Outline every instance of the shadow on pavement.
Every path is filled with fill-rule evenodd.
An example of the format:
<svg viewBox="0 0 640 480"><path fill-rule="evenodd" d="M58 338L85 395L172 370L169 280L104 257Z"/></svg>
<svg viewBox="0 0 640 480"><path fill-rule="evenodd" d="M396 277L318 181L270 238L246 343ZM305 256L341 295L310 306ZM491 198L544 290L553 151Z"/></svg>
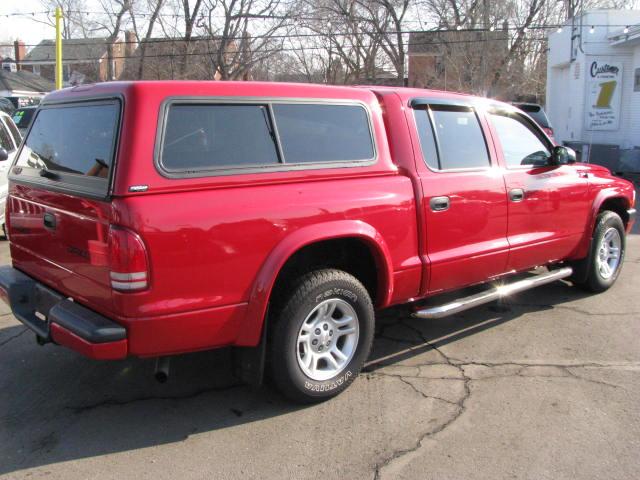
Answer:
<svg viewBox="0 0 640 480"><path fill-rule="evenodd" d="M181 441L194 435L288 414L302 408L285 401L268 386L258 391L240 384L232 377L229 351L223 350L186 355L174 359L169 383L158 385L152 377L154 360L135 359L115 362L93 362L65 349L49 345L41 347L26 339L33 336L19 325L0 330L0 474L72 460L123 452ZM492 304L452 317L435 321L410 319L407 307L389 309L380 313L378 333L367 367L369 371L416 355L516 319L527 312L538 311L551 305L579 299L584 293L560 281L517 296L518 308ZM400 320L412 333L392 342L382 331Z"/></svg>

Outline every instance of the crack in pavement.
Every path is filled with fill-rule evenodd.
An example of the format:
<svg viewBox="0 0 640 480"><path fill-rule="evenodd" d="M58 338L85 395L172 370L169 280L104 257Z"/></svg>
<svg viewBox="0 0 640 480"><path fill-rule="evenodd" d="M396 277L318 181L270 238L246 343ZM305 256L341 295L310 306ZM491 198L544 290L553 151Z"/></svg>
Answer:
<svg viewBox="0 0 640 480"><path fill-rule="evenodd" d="M459 370L463 382L464 393L458 402L447 402L453 404L457 407L452 416L440 425L435 428L430 429L421 435L413 446L407 449L397 450L389 457L382 462L378 462L375 466L374 473L374 480L379 480L383 469L398 459L416 451L421 447L425 439L438 433L446 429L456 421L466 410L466 403L471 395L471 391L470 386L471 378L467 376L463 368L459 365L454 364L446 354L433 344L428 341L420 330L411 325L407 324L405 320L399 320L401 324L418 335L424 342L441 355L445 363ZM413 389L423 396L426 395L422 392L418 391L410 382L406 382L400 378L403 382L408 384Z"/></svg>
<svg viewBox="0 0 640 480"><path fill-rule="evenodd" d="M7 344L13 340L19 337L28 331L29 331L29 329L25 327L19 333L12 336L0 343L0 347L1 347Z"/></svg>
<svg viewBox="0 0 640 480"><path fill-rule="evenodd" d="M137 397L125 400L117 400L113 398L107 398L101 401L91 404L76 406L69 406L63 407L67 410L71 410L74 414L81 414L93 410L101 408L126 406L130 404L156 400L164 401L171 400L185 400L192 399L201 395L214 392L222 392L246 386L244 383L236 383L231 385L222 387L203 388L183 395L170 395L166 396L156 395Z"/></svg>
<svg viewBox="0 0 640 480"><path fill-rule="evenodd" d="M467 404L471 396L471 383L494 378L505 378L517 376L524 378L568 378L613 388L625 388L620 385L610 383L585 377L577 373L572 369L583 368L622 368L631 367L635 369L640 369L640 362L612 363L585 362L579 363L491 362L468 362L448 356L437 346L429 341L419 329L401 319L398 323L414 333L423 341L425 345L436 351L442 358L444 362L413 365L406 368L416 368L419 374L415 375L388 372L377 370L367 374L372 377L382 377L387 376L398 379L424 398L445 402L455 406L456 410L443 423L422 433L411 447L397 450L384 460L375 464L373 476L373 480L380 480L383 470L399 459L414 452L421 448L425 440L445 430L464 414L467 408ZM419 389L408 379L412 378L454 380L463 382L464 389L459 401L453 401L425 393ZM433 367L439 365L447 365L458 370L461 378L449 377L426 377L421 375L421 367ZM473 378L468 369L479 366L491 369L502 367L516 367L515 372ZM556 368L562 375L543 374L539 372L535 373L535 368ZM401 341L416 344L407 339L388 338L394 341ZM527 369L533 369L534 371L527 374Z"/></svg>

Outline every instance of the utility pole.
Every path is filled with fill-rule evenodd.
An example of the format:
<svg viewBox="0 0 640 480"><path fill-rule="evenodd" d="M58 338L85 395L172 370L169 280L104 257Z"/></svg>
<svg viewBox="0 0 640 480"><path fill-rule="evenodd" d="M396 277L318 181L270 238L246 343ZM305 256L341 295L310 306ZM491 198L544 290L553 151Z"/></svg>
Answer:
<svg viewBox="0 0 640 480"><path fill-rule="evenodd" d="M486 47L490 45L489 40L490 17L489 15L490 9L489 0L483 0L483 33L484 40L481 57L481 83L480 88L482 96L487 96L488 92L487 85L487 62L486 55L492 50Z"/></svg>
<svg viewBox="0 0 640 480"><path fill-rule="evenodd" d="M55 13L56 35L55 49L56 55L55 78L55 85L56 89L61 89L63 81L62 54L62 38L61 31L62 15L62 11L61 7L57 7Z"/></svg>

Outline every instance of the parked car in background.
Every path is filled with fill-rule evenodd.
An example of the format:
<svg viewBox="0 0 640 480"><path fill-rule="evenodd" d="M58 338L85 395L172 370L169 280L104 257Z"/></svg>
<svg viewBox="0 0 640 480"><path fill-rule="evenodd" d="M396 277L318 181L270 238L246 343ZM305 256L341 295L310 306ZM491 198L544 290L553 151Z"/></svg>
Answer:
<svg viewBox="0 0 640 480"><path fill-rule="evenodd" d="M22 137L18 129L8 114L0 111L0 224L6 237L5 220L5 208L7 196L7 177L9 168L21 143Z"/></svg>
<svg viewBox="0 0 640 480"><path fill-rule="evenodd" d="M19 108L12 113L12 118L23 137L26 134L27 130L30 125L33 118L36 110L37 110L37 106L31 106Z"/></svg>
<svg viewBox="0 0 640 480"><path fill-rule="evenodd" d="M546 113L541 105L533 103L513 102L512 104L516 107L528 114L545 132L551 139L555 141L553 129L546 114Z"/></svg>
<svg viewBox="0 0 640 480"><path fill-rule="evenodd" d="M15 110L15 106L11 100L7 98L1 97L0 98L0 112L3 112L8 114L12 114Z"/></svg>
<svg viewBox="0 0 640 480"><path fill-rule="evenodd" d="M633 185L598 165L577 163L573 150L553 144L531 117L509 104L449 92L387 87L355 87L249 82L159 82L108 82L56 91L44 98L11 169L7 218L12 264L0 267L0 297L9 303L17 319L36 333L39 342L63 345L92 358L158 357L157 378L166 380L170 355L231 346L238 375L258 384L266 367L279 389L295 401L322 401L343 391L360 372L373 341L375 310L410 302L415 318L436 319L564 277L592 293L612 287L623 265L626 233L633 227L635 194ZM482 284L485 289L472 295L465 287ZM437 295L458 291L453 301Z"/></svg>

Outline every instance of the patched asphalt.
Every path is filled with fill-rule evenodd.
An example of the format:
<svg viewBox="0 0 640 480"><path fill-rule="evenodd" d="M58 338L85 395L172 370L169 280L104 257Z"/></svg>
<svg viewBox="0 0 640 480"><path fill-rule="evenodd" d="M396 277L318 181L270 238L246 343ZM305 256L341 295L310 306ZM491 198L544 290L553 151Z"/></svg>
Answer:
<svg viewBox="0 0 640 480"><path fill-rule="evenodd" d="M319 405L303 407L290 404L269 386L257 391L239 383L231 374L228 351L214 351L183 356L172 361L170 382L158 385L152 377L154 361L137 359L114 362L94 362L58 346L37 346L33 334L16 321L3 303L0 307L0 478L99 479L126 478L147 479L272 478L319 479L369 478L392 479L638 479L640 468L640 235L631 235L628 242L627 258L617 285L605 294L589 295L561 281L519 295L502 304L487 305L446 319L428 321L411 319L405 307L379 312L375 345L365 372L341 396ZM0 263L8 263L8 243L0 242Z"/></svg>

